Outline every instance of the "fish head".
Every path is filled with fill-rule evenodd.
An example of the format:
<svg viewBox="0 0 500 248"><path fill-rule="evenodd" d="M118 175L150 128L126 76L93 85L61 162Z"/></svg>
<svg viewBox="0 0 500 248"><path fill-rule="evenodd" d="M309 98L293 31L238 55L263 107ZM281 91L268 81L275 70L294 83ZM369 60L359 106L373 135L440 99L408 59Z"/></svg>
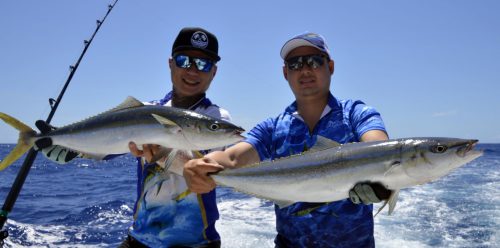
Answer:
<svg viewBox="0 0 500 248"><path fill-rule="evenodd" d="M419 183L425 183L449 174L453 170L468 163L482 155L482 151L476 150L474 148L478 141L473 139L441 138L416 138L407 140L406 139L403 150L404 170L408 176L414 179Z"/></svg>
<svg viewBox="0 0 500 248"><path fill-rule="evenodd" d="M186 140L192 148L189 150L204 150L222 147L241 141L243 138L242 133L246 130L227 121L206 116L201 116L198 118L185 118L180 124L182 127L182 132Z"/></svg>

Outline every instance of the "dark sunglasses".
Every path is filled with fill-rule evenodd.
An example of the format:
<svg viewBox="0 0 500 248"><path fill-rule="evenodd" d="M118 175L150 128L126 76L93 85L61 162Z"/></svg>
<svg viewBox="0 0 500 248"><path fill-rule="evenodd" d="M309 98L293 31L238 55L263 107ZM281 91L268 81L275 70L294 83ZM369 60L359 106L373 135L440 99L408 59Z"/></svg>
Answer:
<svg viewBox="0 0 500 248"><path fill-rule="evenodd" d="M189 57L189 56L180 54L182 55L176 55L174 58L177 67L183 68L185 69L190 68L193 63L195 64L198 71L206 72L210 71L214 64L212 60L204 58Z"/></svg>
<svg viewBox="0 0 500 248"><path fill-rule="evenodd" d="M302 69L304 65L305 64L306 64L311 68L315 69L318 68L324 64L324 60L326 56L321 54L315 54L317 55L312 55L298 56L287 59L286 62L288 69L296 71Z"/></svg>

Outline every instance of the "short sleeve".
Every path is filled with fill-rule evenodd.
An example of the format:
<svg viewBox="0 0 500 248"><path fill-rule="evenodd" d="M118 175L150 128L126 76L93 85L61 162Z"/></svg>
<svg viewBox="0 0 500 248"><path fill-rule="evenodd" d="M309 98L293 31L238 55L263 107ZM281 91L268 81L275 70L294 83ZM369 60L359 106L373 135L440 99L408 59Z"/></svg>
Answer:
<svg viewBox="0 0 500 248"><path fill-rule="evenodd" d="M349 120L354 132L359 140L363 134L369 131L374 130L379 130L383 131L387 133L386 129L381 116L379 112L374 108L358 100L359 101L349 101L346 105L349 109Z"/></svg>
<svg viewBox="0 0 500 248"><path fill-rule="evenodd" d="M252 145L257 151L259 155L261 161L264 160L269 159L271 156L272 138L274 122L273 119L270 118L258 124L252 129L247 133L247 138L242 141L246 142Z"/></svg>

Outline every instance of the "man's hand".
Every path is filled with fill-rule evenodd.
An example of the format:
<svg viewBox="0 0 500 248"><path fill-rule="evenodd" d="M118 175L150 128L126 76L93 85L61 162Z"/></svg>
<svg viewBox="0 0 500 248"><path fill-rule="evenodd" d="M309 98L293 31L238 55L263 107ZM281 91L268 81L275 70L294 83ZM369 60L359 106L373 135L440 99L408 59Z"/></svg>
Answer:
<svg viewBox="0 0 500 248"><path fill-rule="evenodd" d="M172 150L173 149L166 148L159 145L151 144L146 144L142 145L142 150L140 150L134 142L130 142L129 145L129 149L132 155L136 157L144 157L147 163L151 163L156 162L160 164L164 164L166 159L166 157Z"/></svg>
<svg viewBox="0 0 500 248"><path fill-rule="evenodd" d="M140 150L134 142L130 142L129 145L129 149L133 156L138 157L144 157L146 161L146 162L150 163L153 157L153 155L159 148L159 146L158 145L146 144L142 146L143 150Z"/></svg>
<svg viewBox="0 0 500 248"><path fill-rule="evenodd" d="M79 153L73 151L67 148L60 146L56 145L52 145L52 140L49 136L44 138L41 138L35 141L33 148L38 151L41 151L44 156L51 160L60 164L64 164L70 161L79 155ZM44 121L38 120L35 124L42 134L45 134L51 131L57 129Z"/></svg>
<svg viewBox="0 0 500 248"><path fill-rule="evenodd" d="M350 199L353 203L358 204L362 203L366 205L381 202L382 200L386 200L390 197L391 191L387 189L382 185L378 183L359 183L354 186L354 188L349 191L349 195Z"/></svg>
<svg viewBox="0 0 500 248"><path fill-rule="evenodd" d="M207 193L214 189L216 185L215 181L209 176L209 174L218 172L224 169L224 167L211 158L204 157L199 159L193 159L187 162L184 167L183 175L186 181L188 187L192 192L201 194L203 193Z"/></svg>

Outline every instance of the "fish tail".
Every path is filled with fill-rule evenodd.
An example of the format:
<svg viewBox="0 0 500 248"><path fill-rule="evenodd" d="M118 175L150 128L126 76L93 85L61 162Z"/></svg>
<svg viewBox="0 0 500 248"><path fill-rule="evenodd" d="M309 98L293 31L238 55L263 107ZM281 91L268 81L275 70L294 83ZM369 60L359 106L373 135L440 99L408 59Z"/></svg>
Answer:
<svg viewBox="0 0 500 248"><path fill-rule="evenodd" d="M33 146L31 139L36 133L33 129L20 121L4 113L0 113L0 119L11 126L20 131L17 145L14 148L0 163L0 172L6 168L22 156L28 150Z"/></svg>

